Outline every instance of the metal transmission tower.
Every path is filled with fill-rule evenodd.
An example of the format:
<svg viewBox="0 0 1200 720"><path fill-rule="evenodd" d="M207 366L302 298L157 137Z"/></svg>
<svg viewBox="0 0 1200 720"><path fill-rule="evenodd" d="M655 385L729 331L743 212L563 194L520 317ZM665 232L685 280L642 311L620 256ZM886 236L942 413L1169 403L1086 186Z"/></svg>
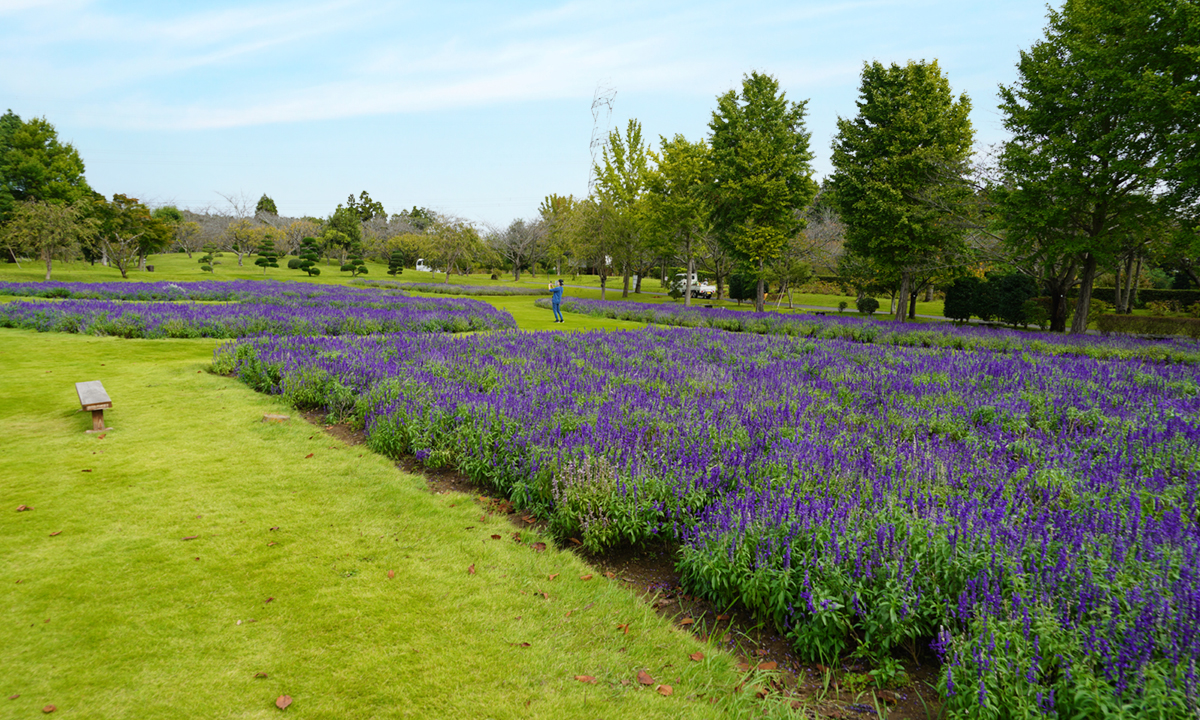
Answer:
<svg viewBox="0 0 1200 720"><path fill-rule="evenodd" d="M597 86L591 108L593 119L593 128L590 142L591 164L589 168L588 197L592 195L595 179L596 156L606 141L608 128L611 117L613 103L617 92L614 88L602 84ZM601 127L600 118L602 112L604 116L604 123Z"/></svg>

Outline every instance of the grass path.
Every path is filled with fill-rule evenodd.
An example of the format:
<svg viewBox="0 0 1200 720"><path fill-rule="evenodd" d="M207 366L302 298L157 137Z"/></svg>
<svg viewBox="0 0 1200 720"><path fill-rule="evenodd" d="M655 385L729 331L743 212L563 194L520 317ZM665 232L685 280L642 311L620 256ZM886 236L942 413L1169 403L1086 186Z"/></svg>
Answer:
<svg viewBox="0 0 1200 720"><path fill-rule="evenodd" d="M0 330L0 437L0 717L32 717L52 703L59 717L247 718L276 716L278 695L295 698L286 714L307 718L430 717L484 718L707 717L746 712L733 659L672 628L616 583L600 577L584 581L588 568L570 553L534 550L529 532L517 544L508 521L487 515L466 495L430 495L421 479L401 473L383 457L341 444L294 416L286 425L261 423L263 413L290 412L278 400L206 371L216 341L169 340L145 341ZM102 436L85 434L91 416L78 412L74 381L102 379L116 406L105 415L112 430ZM675 691L667 698L636 681L642 669ZM699 663L687 658L699 649L708 656ZM576 675L595 676L596 684L576 681Z"/></svg>

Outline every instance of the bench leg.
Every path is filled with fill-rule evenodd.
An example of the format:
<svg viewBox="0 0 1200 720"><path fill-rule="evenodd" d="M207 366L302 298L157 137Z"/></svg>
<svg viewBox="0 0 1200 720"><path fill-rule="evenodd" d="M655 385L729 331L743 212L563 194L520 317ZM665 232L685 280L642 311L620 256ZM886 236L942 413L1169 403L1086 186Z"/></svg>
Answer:
<svg viewBox="0 0 1200 720"><path fill-rule="evenodd" d="M93 410L92 415L93 425L92 432L98 432L106 430L103 417L103 410Z"/></svg>

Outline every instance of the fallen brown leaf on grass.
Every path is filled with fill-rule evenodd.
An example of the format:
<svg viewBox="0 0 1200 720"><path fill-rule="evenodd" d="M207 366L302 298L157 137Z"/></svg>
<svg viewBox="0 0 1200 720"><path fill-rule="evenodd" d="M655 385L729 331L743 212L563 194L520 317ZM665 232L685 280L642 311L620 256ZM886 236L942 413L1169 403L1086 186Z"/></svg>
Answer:
<svg viewBox="0 0 1200 720"><path fill-rule="evenodd" d="M593 576L591 574L587 574L580 577L580 580L586 581L591 580Z"/></svg>
<svg viewBox="0 0 1200 720"><path fill-rule="evenodd" d="M570 542L576 545L582 545L582 542L578 539L573 537L568 539Z"/></svg>
<svg viewBox="0 0 1200 720"><path fill-rule="evenodd" d="M510 643L510 645L517 647L531 647L531 644L528 642L522 642L520 643Z"/></svg>
<svg viewBox="0 0 1200 720"><path fill-rule="evenodd" d="M21 696L18 694L14 694L8 697L9 700L14 700L19 698Z"/></svg>
<svg viewBox="0 0 1200 720"><path fill-rule="evenodd" d="M532 524L536 522L535 518L534 518L530 516L523 516L522 519L528 524Z"/></svg>
<svg viewBox="0 0 1200 720"><path fill-rule="evenodd" d="M501 535L497 534L491 534L491 539L495 540L499 540L501 539Z"/></svg>
<svg viewBox="0 0 1200 720"><path fill-rule="evenodd" d="M272 602L276 598L272 597L268 597L264 602L264 604Z"/></svg>
<svg viewBox="0 0 1200 720"><path fill-rule="evenodd" d="M34 509L33 507L24 505L19 505L15 512L19 512L30 511Z"/></svg>
<svg viewBox="0 0 1200 720"><path fill-rule="evenodd" d="M716 619L719 621L726 621L730 619L730 616L726 614L719 614Z"/></svg>
<svg viewBox="0 0 1200 720"><path fill-rule="evenodd" d="M310 453L304 457L307 459L314 457L314 453Z"/></svg>
<svg viewBox="0 0 1200 720"><path fill-rule="evenodd" d="M558 574L560 573L553 573L555 574L550 574L548 577L549 580L553 580L560 575Z"/></svg>
<svg viewBox="0 0 1200 720"><path fill-rule="evenodd" d="M645 670L638 671L637 678L641 684L649 686L654 684L654 680L652 676Z"/></svg>
<svg viewBox="0 0 1200 720"><path fill-rule="evenodd" d="M537 552L541 552L546 550L546 544L543 542L537 542L533 544L533 549Z"/></svg>
<svg viewBox="0 0 1200 720"><path fill-rule="evenodd" d="M697 662L702 661L705 657L703 653L698 651L689 656L690 659Z"/></svg>
<svg viewBox="0 0 1200 720"><path fill-rule="evenodd" d="M468 569L468 574L473 575L475 574L475 564L471 564Z"/></svg>
<svg viewBox="0 0 1200 720"><path fill-rule="evenodd" d="M47 714L55 712L57 709L55 705L50 704L43 707L42 710L43 713Z"/></svg>
<svg viewBox="0 0 1200 720"><path fill-rule="evenodd" d="M659 684L656 689L659 694L665 696L671 696L673 693L673 689L671 686L663 684Z"/></svg>
<svg viewBox="0 0 1200 720"><path fill-rule="evenodd" d="M739 662L736 667L737 667L739 671L744 672L749 672L749 663L745 662Z"/></svg>
<svg viewBox="0 0 1200 720"><path fill-rule="evenodd" d="M694 624L694 619L690 617L686 617L680 620L680 624L684 626L688 626Z"/></svg>
<svg viewBox="0 0 1200 720"><path fill-rule="evenodd" d="M388 578L390 579L395 577L395 571L393 570L388 570L387 573Z"/></svg>
<svg viewBox="0 0 1200 720"><path fill-rule="evenodd" d="M754 651L755 656L762 657L767 656L768 652L765 648L759 648Z"/></svg>
<svg viewBox="0 0 1200 720"><path fill-rule="evenodd" d="M774 661L770 661L768 662L763 662L758 664L758 669L765 671L772 671L778 669L778 663Z"/></svg>
<svg viewBox="0 0 1200 720"><path fill-rule="evenodd" d="M266 545L269 547L270 547L274 546L278 544L277 542L270 542Z"/></svg>
<svg viewBox="0 0 1200 720"><path fill-rule="evenodd" d="M192 535L194 536L186 536L181 539L185 541L197 539L200 536L196 535Z"/></svg>
<svg viewBox="0 0 1200 720"><path fill-rule="evenodd" d="M595 684L597 681L595 677L588 675L576 675L575 678L578 681L591 684Z"/></svg>
<svg viewBox="0 0 1200 720"><path fill-rule="evenodd" d="M279 526L276 526L269 528L269 531L276 531L280 529Z"/></svg>
<svg viewBox="0 0 1200 720"><path fill-rule="evenodd" d="M254 675L256 679L264 679L268 678L268 674L265 672L258 672Z"/></svg>
<svg viewBox="0 0 1200 720"><path fill-rule="evenodd" d="M617 628L623 630L623 634L628 634L629 628L629 624L627 623L625 624L619 624L618 623Z"/></svg>
<svg viewBox="0 0 1200 720"><path fill-rule="evenodd" d="M615 579L616 577L615 573L611 572L605 572L604 574L607 578L611 579Z"/></svg>
<svg viewBox="0 0 1200 720"><path fill-rule="evenodd" d="M50 532L49 536L52 537L59 535L63 531L55 531L51 533Z"/></svg>
<svg viewBox="0 0 1200 720"><path fill-rule="evenodd" d="M278 708L282 710L286 710L286 708L292 704L292 698L287 695L280 695L275 702L275 703Z"/></svg>
<svg viewBox="0 0 1200 720"><path fill-rule="evenodd" d="M82 469L81 472L91 473L94 470L90 469Z"/></svg>

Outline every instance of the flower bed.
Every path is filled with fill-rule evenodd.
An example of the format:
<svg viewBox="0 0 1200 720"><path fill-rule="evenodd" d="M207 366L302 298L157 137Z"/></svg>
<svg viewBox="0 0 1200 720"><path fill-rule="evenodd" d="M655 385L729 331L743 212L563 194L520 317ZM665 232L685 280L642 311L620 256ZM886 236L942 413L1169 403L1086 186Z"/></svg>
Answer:
<svg viewBox="0 0 1200 720"><path fill-rule="evenodd" d="M963 715L1032 715L1053 709L1063 716L1117 715L1134 704L1177 718L1194 713L1200 632L1200 386L1196 365L1037 351L892 345L701 330L654 330L633 332L257 339L223 346L216 362L261 390L281 393L299 407L322 407L364 423L372 448L394 455L414 454L430 466L452 465L544 516L561 537L578 536L591 550L665 534L683 543L680 567L688 590L724 604L739 602L788 635L802 654L826 662L856 648L886 670L899 652L916 655L932 644L943 660L940 685L952 712Z"/></svg>
<svg viewBox="0 0 1200 720"><path fill-rule="evenodd" d="M1152 339L1113 336L1105 337L1035 333L984 326L958 326L948 323L899 323L831 313L827 315L740 311L727 309L644 304L636 302L569 299L562 303L562 311L616 319L670 326L719 329L728 331L827 339L846 339L858 342L901 346L938 347L1079 354L1097 358L1140 358L1200 364L1200 343L1188 338ZM549 309L549 300L537 300L534 305Z"/></svg>
<svg viewBox="0 0 1200 720"><path fill-rule="evenodd" d="M511 314L475 300L413 298L371 290L285 283L230 283L233 287L194 291L197 295L233 297L240 301L227 304L199 304L192 302L123 302L108 300L66 299L58 302L20 301L0 305L0 326L50 331L152 338L231 338L262 334L330 335L399 332L458 332L515 328Z"/></svg>

